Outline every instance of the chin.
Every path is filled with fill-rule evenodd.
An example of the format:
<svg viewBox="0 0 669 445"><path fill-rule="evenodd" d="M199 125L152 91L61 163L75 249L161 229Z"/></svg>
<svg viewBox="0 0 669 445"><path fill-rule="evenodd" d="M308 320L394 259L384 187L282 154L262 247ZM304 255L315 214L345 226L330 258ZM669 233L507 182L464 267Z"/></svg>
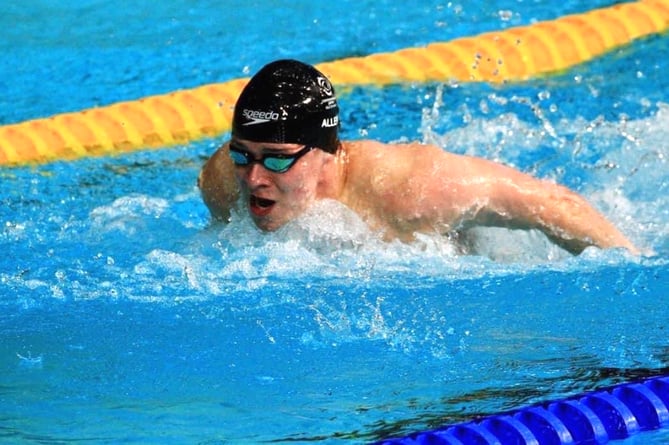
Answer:
<svg viewBox="0 0 669 445"><path fill-rule="evenodd" d="M273 232L277 230L283 226L285 224L281 223L277 223L273 221L261 220L254 220L256 227L260 230L264 232Z"/></svg>

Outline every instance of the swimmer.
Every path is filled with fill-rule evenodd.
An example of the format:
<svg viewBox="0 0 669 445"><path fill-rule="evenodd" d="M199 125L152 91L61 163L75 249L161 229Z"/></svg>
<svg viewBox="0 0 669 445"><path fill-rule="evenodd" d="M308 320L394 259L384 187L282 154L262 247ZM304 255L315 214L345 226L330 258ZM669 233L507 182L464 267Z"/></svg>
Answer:
<svg viewBox="0 0 669 445"><path fill-rule="evenodd" d="M604 248L625 248L636 255L640 252L620 231L582 197L564 187L485 159L450 153L437 146L418 143L388 144L370 140L340 141L338 135L340 125L338 104L334 89L326 76L313 67L295 60L278 60L263 67L244 88L235 106L230 140L223 144L203 166L198 181L203 199L215 219L227 220L233 207L239 202L245 205L256 226L263 231L274 231L300 215L318 200L330 199L338 201L358 214L372 230L379 232L384 239L411 242L416 233L436 233L451 237L476 226L495 226L516 229L539 229L553 242L575 255L589 246Z"/></svg>

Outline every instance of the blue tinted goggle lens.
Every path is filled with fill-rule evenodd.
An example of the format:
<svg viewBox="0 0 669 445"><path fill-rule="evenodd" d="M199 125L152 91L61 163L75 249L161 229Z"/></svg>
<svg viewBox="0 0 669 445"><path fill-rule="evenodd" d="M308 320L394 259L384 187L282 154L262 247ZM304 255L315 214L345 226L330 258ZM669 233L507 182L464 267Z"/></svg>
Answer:
<svg viewBox="0 0 669 445"><path fill-rule="evenodd" d="M261 163L267 170L278 173L282 173L288 170L294 165L296 161L314 148L310 146L306 146L296 153L288 155L282 154L265 154L259 159L252 158L248 152L231 145L229 150L230 156L234 164L238 166L247 166L253 163Z"/></svg>

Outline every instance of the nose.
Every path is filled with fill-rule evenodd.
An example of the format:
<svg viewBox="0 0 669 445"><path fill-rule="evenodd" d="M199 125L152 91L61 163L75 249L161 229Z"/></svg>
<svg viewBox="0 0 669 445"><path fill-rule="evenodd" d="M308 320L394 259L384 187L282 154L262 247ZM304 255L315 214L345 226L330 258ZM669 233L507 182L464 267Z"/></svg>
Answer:
<svg viewBox="0 0 669 445"><path fill-rule="evenodd" d="M268 181L268 171L259 163L254 162L247 166L241 167L237 167L243 170L241 177L242 180L251 188L266 184Z"/></svg>

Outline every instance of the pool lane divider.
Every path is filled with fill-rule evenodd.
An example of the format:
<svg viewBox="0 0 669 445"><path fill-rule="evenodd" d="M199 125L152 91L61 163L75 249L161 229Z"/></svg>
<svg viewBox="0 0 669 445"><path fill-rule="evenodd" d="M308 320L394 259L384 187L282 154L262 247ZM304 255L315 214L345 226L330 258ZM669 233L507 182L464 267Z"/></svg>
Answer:
<svg viewBox="0 0 669 445"><path fill-rule="evenodd" d="M612 440L623 439L644 431L669 427L669 376L661 376L638 382L626 383L610 388L565 399L527 407L516 411L493 415L477 420L411 434L405 437L382 440L375 445L512 445L570 445L603 444Z"/></svg>
<svg viewBox="0 0 669 445"><path fill-rule="evenodd" d="M483 82L498 83L518 81L562 71L577 64L585 62L639 38L663 32L669 28L669 0L640 0L533 24L418 47L360 57L347 58L316 65L337 85L383 85L406 82ZM32 164L90 156L119 154L139 149L183 144L206 137L214 137L230 130L234 103L248 79L242 78L225 82L69 113L0 126L0 165Z"/></svg>

